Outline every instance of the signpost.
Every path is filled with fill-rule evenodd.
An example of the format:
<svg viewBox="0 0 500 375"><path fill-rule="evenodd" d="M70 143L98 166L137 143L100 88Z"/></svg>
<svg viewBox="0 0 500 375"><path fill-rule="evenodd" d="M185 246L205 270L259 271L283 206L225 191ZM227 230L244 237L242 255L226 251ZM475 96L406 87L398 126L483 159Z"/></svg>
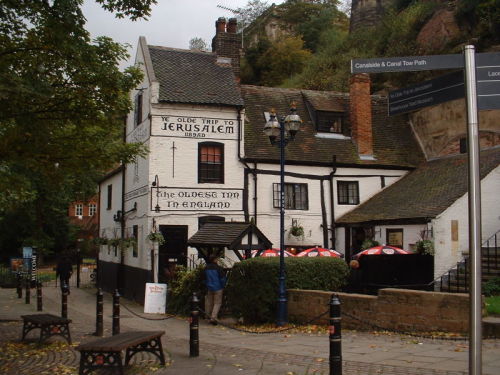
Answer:
<svg viewBox="0 0 500 375"><path fill-rule="evenodd" d="M351 73L375 73L396 72L419 71L445 69L461 69L465 66L462 54L450 54L448 55L412 56L406 57L375 58L367 59L355 59L351 61Z"/></svg>
<svg viewBox="0 0 500 375"><path fill-rule="evenodd" d="M476 55L477 66L476 69L478 105L478 110L483 110L500 109L500 53L482 53Z"/></svg>
<svg viewBox="0 0 500 375"><path fill-rule="evenodd" d="M464 49L463 55L446 55L361 59L351 60L351 73L371 73L416 71L442 69L463 69L465 94L467 109L467 131L469 182L469 241L471 274L470 293L470 330L469 375L478 375L482 373L481 278L481 198L480 191L478 110L500 109L500 53L484 53L476 55L474 46L468 44ZM392 108L395 112L400 113L419 108L452 99L453 94L458 95L454 88L459 86L442 83L438 90L425 82L393 93L393 99L400 99L400 104ZM436 95L439 90L449 90L448 94Z"/></svg>
<svg viewBox="0 0 500 375"><path fill-rule="evenodd" d="M401 89L390 92L388 97L389 115L391 116L416 110L425 107L442 103L448 101L463 98L465 94L464 89L463 71L458 71L453 73L447 74L435 79L430 80Z"/></svg>

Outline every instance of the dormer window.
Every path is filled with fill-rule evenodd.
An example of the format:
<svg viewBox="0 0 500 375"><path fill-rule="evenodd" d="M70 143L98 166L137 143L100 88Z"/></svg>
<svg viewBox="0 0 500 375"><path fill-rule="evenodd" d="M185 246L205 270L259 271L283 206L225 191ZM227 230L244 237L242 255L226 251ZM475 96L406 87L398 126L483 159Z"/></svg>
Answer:
<svg viewBox="0 0 500 375"><path fill-rule="evenodd" d="M338 112L316 111L316 121L317 131L320 132L332 133L341 134L343 133L343 112Z"/></svg>

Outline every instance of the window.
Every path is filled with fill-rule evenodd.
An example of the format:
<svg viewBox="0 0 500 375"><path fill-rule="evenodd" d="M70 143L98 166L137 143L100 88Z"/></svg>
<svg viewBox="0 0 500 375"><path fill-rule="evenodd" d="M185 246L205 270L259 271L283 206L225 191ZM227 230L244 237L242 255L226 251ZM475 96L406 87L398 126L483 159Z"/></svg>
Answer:
<svg viewBox="0 0 500 375"><path fill-rule="evenodd" d="M338 204L355 205L359 204L359 183L356 181L337 181L338 197Z"/></svg>
<svg viewBox="0 0 500 375"><path fill-rule="evenodd" d="M394 246L402 249L403 247L403 229L386 229L386 241L387 245Z"/></svg>
<svg viewBox="0 0 500 375"><path fill-rule="evenodd" d="M83 204L76 204L75 207L75 216L83 216Z"/></svg>
<svg viewBox="0 0 500 375"><path fill-rule="evenodd" d="M204 142L199 144L198 176L198 183L224 183L224 145L219 143L209 142Z"/></svg>
<svg viewBox="0 0 500 375"><path fill-rule="evenodd" d="M285 183L285 209L308 210L308 195L307 184L303 184ZM273 183L273 207L280 208L280 183Z"/></svg>
<svg viewBox="0 0 500 375"><path fill-rule="evenodd" d="M107 209L110 210L112 209L112 184L111 184L107 186Z"/></svg>
<svg viewBox="0 0 500 375"><path fill-rule="evenodd" d="M343 113L337 112L331 112L319 111L316 113L317 119L316 117L317 123L317 131L320 132L338 133L342 134L343 120Z"/></svg>
<svg viewBox="0 0 500 375"><path fill-rule="evenodd" d="M134 257L138 257L138 225L133 225L133 237L135 240L132 247L132 256Z"/></svg>
<svg viewBox="0 0 500 375"><path fill-rule="evenodd" d="M212 222L224 222L225 220L225 218L221 216L204 216L198 218L198 229L202 229L201 228L205 223Z"/></svg>
<svg viewBox="0 0 500 375"><path fill-rule="evenodd" d="M89 204L89 216L94 216L96 214L97 208L96 204Z"/></svg>
<svg viewBox="0 0 500 375"><path fill-rule="evenodd" d="M134 121L135 128L136 127L141 124L142 120L142 110L143 94L141 90L136 96L135 99Z"/></svg>

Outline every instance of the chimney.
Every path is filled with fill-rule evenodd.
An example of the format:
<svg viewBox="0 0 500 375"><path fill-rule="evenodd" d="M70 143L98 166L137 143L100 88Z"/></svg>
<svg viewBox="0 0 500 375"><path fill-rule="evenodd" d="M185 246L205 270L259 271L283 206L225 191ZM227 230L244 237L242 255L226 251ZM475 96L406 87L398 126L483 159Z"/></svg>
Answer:
<svg viewBox="0 0 500 375"><path fill-rule="evenodd" d="M216 26L216 34L223 33L227 32L226 31L226 19L223 17L219 17L215 24Z"/></svg>
<svg viewBox="0 0 500 375"><path fill-rule="evenodd" d="M373 151L372 126L372 114L370 90L371 82L368 74L363 73L352 75L350 81L350 118L352 133L352 137L357 146L359 157L363 160L374 160Z"/></svg>
<svg viewBox="0 0 500 375"><path fill-rule="evenodd" d="M242 38L241 34L236 33L237 27L237 20L234 18L229 19L227 23L227 31L226 28L226 19L222 17L216 21L216 34L212 40L212 52L214 52L218 58L230 59L230 63L237 80L239 81L240 71L240 59Z"/></svg>
<svg viewBox="0 0 500 375"><path fill-rule="evenodd" d="M237 29L237 22L236 18L230 18L227 25L227 32L230 33L236 33Z"/></svg>

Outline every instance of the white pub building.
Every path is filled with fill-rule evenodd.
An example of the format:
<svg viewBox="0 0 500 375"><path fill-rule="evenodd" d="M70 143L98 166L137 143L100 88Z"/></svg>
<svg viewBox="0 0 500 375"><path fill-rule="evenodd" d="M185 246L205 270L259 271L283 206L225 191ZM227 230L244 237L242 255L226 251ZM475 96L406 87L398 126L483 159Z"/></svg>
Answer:
<svg viewBox="0 0 500 375"><path fill-rule="evenodd" d="M156 273L161 282L167 262L191 267L200 262L200 253L187 243L206 222L252 223L267 241L250 237L241 241L247 244L271 243L279 249L279 149L271 145L263 130L272 107L278 116L289 114L290 102L295 102L303 124L294 141L287 144L285 156L285 245L288 250L301 250L317 245L343 252L347 260L358 251L365 237L409 249L423 232L428 233L440 212L420 215L408 208L385 205L385 215L358 216L351 222L342 219L346 214L362 210L363 204L403 178L427 160L406 115L388 117L385 97L370 94L370 81L367 75L353 75L349 93L327 92L239 85L240 35L236 33L236 21L220 19L216 23L216 34L212 43L213 53L147 45L144 36L139 39L136 62L144 72L143 82L131 94L136 108L127 118L126 142L143 142L150 149L147 156L113 171L100 181L100 236L109 240L134 238L138 241L121 251L116 245L101 246L99 257L99 277L102 286L109 291L118 287L124 295L140 300L144 299L144 283L153 281ZM158 246L147 237L156 231L163 234L166 243ZM225 249L228 264L240 259L232 249ZM223 229L213 237L223 237L227 234ZM447 263L452 257L444 250Z"/></svg>

